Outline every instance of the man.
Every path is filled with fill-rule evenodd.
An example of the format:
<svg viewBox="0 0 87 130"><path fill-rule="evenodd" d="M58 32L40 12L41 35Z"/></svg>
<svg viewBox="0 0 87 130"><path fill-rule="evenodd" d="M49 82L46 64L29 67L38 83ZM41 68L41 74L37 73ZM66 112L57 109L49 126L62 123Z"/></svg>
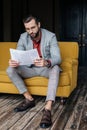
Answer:
<svg viewBox="0 0 87 130"><path fill-rule="evenodd" d="M45 29L42 29L39 21L36 17L30 16L23 20L24 26L26 30L26 32L22 34L21 35L18 42L17 47L17 49L22 50L29 50L35 48L37 48L38 53L40 58L37 58L32 65L20 65L20 63L11 59L9 61L9 66L7 70L7 73L10 78L15 86L16 86L20 93L24 95L25 99L23 102L14 109L16 112L23 111L29 108L31 108L35 106L35 102L34 99L27 89L27 88L23 81L23 78L28 78L36 76L43 76L49 78L48 89L46 99L46 104L44 109L42 118L40 123L40 127L42 128L46 128L50 126L51 126L52 122L51 118L51 114L52 104L55 100L57 85L58 87L59 75L60 69L58 65L61 63L61 59L60 52L55 34Z"/></svg>

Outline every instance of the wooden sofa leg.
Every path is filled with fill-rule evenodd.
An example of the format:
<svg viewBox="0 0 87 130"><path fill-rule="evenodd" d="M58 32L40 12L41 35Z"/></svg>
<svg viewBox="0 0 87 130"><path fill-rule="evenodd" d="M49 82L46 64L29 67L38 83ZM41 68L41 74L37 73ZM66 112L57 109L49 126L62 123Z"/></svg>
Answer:
<svg viewBox="0 0 87 130"><path fill-rule="evenodd" d="M63 105L64 105L66 100L64 99L66 98L61 97L60 100L60 104Z"/></svg>

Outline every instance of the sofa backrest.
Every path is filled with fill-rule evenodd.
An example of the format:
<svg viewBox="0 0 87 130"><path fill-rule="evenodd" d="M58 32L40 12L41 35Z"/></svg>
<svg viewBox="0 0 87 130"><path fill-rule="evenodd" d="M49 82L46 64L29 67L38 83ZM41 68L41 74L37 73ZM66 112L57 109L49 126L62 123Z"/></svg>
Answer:
<svg viewBox="0 0 87 130"><path fill-rule="evenodd" d="M61 42L63 41L59 42L58 41L59 45L62 58L62 60L66 58L78 59L79 51L78 43L76 42Z"/></svg>
<svg viewBox="0 0 87 130"><path fill-rule="evenodd" d="M0 42L0 70L5 70L8 66L8 62L10 58L10 53L9 49L12 48L16 48L17 42ZM61 54L62 58L62 60L66 58L70 58L68 57L78 59L78 43L76 42L58 42L59 44Z"/></svg>
<svg viewBox="0 0 87 130"><path fill-rule="evenodd" d="M0 42L0 70L5 70L8 66L8 62L10 58L10 53L9 48L16 48L16 42Z"/></svg>

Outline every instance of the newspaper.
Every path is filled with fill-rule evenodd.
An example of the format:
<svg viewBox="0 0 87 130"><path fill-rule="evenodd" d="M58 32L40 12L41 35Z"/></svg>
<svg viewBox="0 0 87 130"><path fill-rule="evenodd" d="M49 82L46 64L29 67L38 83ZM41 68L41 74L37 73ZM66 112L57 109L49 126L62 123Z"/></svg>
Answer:
<svg viewBox="0 0 87 130"><path fill-rule="evenodd" d="M33 49L25 51L21 50L18 50L10 48L10 51L11 59L19 62L21 66L22 65L29 65L33 64L35 59L39 58L39 55L37 49Z"/></svg>

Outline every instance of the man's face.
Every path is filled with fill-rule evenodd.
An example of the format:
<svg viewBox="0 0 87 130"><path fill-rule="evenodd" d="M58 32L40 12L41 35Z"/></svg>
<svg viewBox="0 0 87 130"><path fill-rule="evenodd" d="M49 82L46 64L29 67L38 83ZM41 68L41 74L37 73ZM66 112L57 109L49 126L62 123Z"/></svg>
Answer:
<svg viewBox="0 0 87 130"><path fill-rule="evenodd" d="M24 23L25 28L28 33L31 37L33 39L38 37L39 36L40 24L40 23L37 24L33 18L30 22L26 23Z"/></svg>

